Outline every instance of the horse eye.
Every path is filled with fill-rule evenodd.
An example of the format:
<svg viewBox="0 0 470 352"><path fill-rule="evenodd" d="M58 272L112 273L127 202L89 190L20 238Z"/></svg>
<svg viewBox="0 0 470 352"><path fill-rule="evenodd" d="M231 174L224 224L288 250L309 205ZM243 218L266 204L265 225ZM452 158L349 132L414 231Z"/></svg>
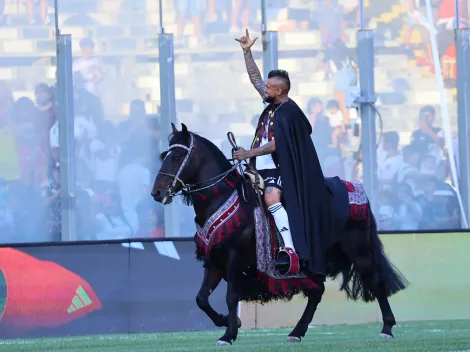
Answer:
<svg viewBox="0 0 470 352"><path fill-rule="evenodd" d="M172 159L174 161L179 161L180 159L181 158L177 156L173 156Z"/></svg>

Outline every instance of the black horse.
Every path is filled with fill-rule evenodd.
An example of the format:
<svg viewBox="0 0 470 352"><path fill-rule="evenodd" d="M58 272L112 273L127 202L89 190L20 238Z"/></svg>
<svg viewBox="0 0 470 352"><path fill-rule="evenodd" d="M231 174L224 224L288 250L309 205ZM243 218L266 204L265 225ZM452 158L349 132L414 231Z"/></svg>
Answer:
<svg viewBox="0 0 470 352"><path fill-rule="evenodd" d="M295 294L302 293L308 298L307 306L301 318L289 336L288 341L299 342L306 332L324 292L324 277L318 277L308 274L295 278L286 278L266 275L263 271L257 247L261 248L257 237L262 233L258 225L260 207L252 187L215 145L206 139L189 131L183 123L181 132L172 124L173 132L169 137L169 149L161 155L162 164L152 190L154 200L168 205L180 191L187 205L193 204L196 215L197 233L195 237L197 259L204 261L204 278L196 299L197 304L218 327L226 327L225 334L218 340L217 345L231 344L236 339L241 322L237 315L238 301L250 301L267 302L274 299L290 300ZM392 328L396 322L387 298L406 287L407 281L388 260L383 250L383 245L377 234L376 224L366 197L364 218L350 217L325 248L327 275L333 279L342 273L343 279L341 290L345 291L348 298L369 302L377 299L382 313L383 325L380 337L392 339ZM222 278L226 280L228 315L218 314L209 303L209 296L218 285ZM264 260L269 262L272 258L268 255Z"/></svg>

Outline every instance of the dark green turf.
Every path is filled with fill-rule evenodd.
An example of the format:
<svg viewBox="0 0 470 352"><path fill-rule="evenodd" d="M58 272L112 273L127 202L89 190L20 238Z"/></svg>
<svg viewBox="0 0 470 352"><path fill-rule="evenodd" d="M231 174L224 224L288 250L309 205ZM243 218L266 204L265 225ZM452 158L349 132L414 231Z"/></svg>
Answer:
<svg viewBox="0 0 470 352"><path fill-rule="evenodd" d="M394 330L396 338L392 340L379 340L378 335L382 326L378 324L344 325L311 327L307 335L300 344L289 344L284 341L291 329L264 329L242 330L237 341L231 346L215 347L216 340L222 335L222 331L126 335L114 335L31 340L12 340L0 341L0 351L31 351L40 352L65 351L69 352L80 351L94 352L121 351L135 351L186 352L232 350L247 352L307 351L323 352L346 351L363 352L392 351L461 352L470 352L470 320L462 321L411 322L397 325Z"/></svg>

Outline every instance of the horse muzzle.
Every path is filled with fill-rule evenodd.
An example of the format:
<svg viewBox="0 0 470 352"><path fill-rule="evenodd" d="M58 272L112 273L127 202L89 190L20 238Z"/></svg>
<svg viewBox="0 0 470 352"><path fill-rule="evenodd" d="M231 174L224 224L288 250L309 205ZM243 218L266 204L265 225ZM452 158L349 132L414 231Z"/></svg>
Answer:
<svg viewBox="0 0 470 352"><path fill-rule="evenodd" d="M173 197L169 191L170 190L166 190L162 192L161 190L155 190L153 191L152 191L151 195L155 201L161 203L162 205L166 205L171 203L173 199Z"/></svg>

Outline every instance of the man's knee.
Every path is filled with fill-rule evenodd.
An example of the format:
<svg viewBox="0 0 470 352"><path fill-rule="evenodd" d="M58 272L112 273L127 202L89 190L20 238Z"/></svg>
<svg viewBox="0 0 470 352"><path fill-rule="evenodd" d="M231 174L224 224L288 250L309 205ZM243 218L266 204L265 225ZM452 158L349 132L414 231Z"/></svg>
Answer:
<svg viewBox="0 0 470 352"><path fill-rule="evenodd" d="M273 205L281 202L281 191L278 189L274 187L270 187L268 186L265 191L264 198L267 207L269 207Z"/></svg>

